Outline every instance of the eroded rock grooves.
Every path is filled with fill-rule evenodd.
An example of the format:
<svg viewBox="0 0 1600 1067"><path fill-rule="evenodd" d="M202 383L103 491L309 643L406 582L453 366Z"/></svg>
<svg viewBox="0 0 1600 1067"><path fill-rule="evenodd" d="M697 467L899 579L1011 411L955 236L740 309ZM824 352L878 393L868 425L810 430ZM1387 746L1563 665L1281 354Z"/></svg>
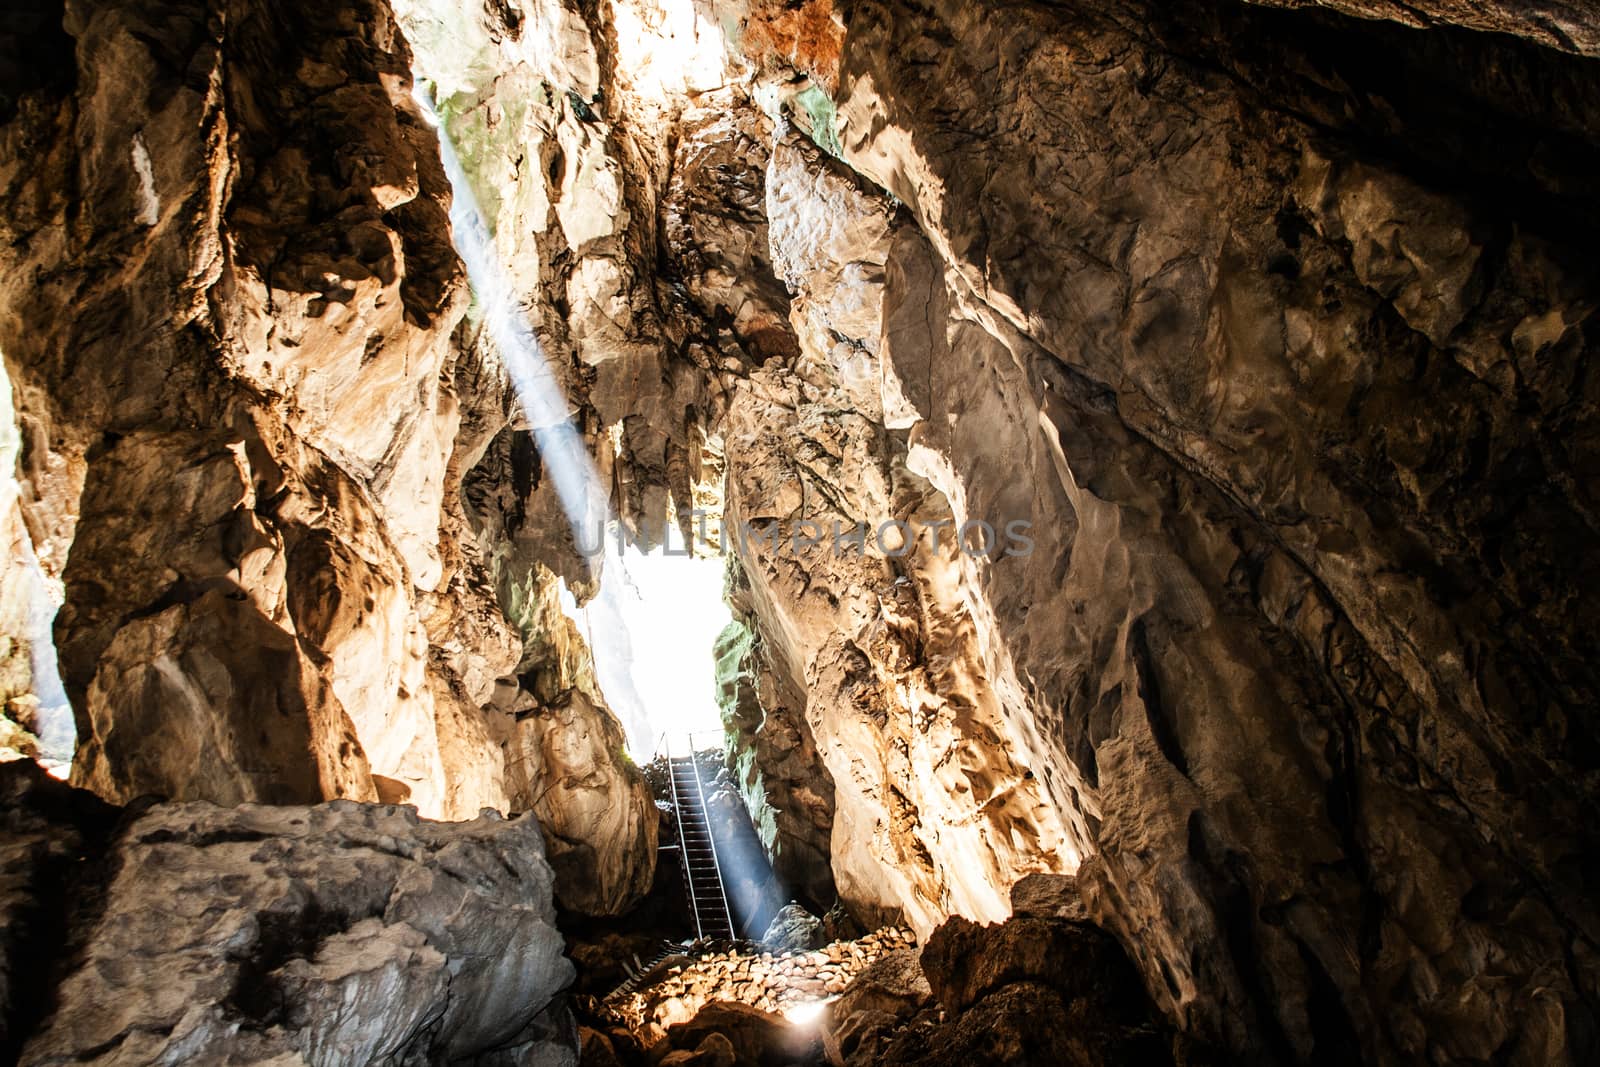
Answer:
<svg viewBox="0 0 1600 1067"><path fill-rule="evenodd" d="M164 847L188 886L226 882L213 857L250 852L221 912L243 914L274 860L200 824L297 840L290 813L333 812L326 832L537 852L539 873L487 871L471 894L514 892L536 922L634 922L655 878L661 823L578 630L559 609L560 583L586 598L602 577L581 557L449 243L447 180L411 94L414 72L434 91L511 277L626 528L647 547L713 519L735 621L713 649L733 783L788 895L871 928L904 922L925 949L846 991L811 1044L773 1046L770 1022L728 1009L664 1038L679 1063L828 1057L833 1063L1118 1061L1208 1047L1238 1062L1589 1062L1600 1056L1597 698L1597 236L1600 232L1600 15L1582 3L923 0L292 0L77 1L0 20L0 340L21 430L16 522L65 599L54 630L81 741L72 778L113 806L158 793L174 803L122 820L93 812L61 849L19 849L17 909L60 878L62 854L121 855L103 905L170 955L159 922L117 887ZM122 1027L245 1041L319 1062L328 968L403 950L417 1017L366 1020L423 1059L534 1045L535 994L518 986L505 1034L435 1024L457 1009L425 991L466 942L359 927L382 909L336 924L351 953L319 954L324 934L239 963L245 987L274 974L273 1009L197 986L195 1018ZM1 1039L41 1061L88 1050L91 972L62 967L50 1019L6 1017ZM811 534L889 523L921 535L851 553ZM108 924L60 917L77 951L111 961L126 948ZM1026 532L1026 550L977 552L953 533L974 521ZM1107 980L1097 992L1029 953L1042 943ZM27 690L26 648L1 649L8 709ZM164 845L134 836L128 821L186 821ZM308 884L335 860L285 844ZM21 722L0 737L26 755Z"/></svg>

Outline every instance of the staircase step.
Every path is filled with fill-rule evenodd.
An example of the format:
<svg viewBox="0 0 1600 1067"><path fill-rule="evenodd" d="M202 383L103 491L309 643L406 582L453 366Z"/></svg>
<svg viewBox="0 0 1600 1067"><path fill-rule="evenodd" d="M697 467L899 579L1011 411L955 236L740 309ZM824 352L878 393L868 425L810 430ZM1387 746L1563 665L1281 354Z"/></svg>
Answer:
<svg viewBox="0 0 1600 1067"><path fill-rule="evenodd" d="M691 904L691 913L701 936L726 937L733 935L733 925L725 902L724 891L715 849L715 841L704 806L705 786L694 759L685 757L671 760L672 781L677 810L684 882Z"/></svg>

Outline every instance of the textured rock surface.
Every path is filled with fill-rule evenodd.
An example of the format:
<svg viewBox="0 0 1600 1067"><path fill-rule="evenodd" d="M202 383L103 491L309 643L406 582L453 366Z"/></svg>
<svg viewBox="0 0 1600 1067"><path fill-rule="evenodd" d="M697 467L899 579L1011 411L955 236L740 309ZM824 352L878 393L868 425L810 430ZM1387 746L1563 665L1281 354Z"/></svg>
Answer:
<svg viewBox="0 0 1600 1067"><path fill-rule="evenodd" d="M582 430L589 434L602 477L611 478L616 451L605 446L599 402L612 422L631 406L643 410L630 382L654 353L632 342L603 343L627 329L635 249L615 134L589 105L612 91L613 65L600 65L590 16L553 2L524 13L513 6L405 2L395 7L471 177L501 258ZM585 640L557 608L558 575L582 596L592 591L596 572L582 560L483 323L470 313L463 330L462 425L453 462L462 477L463 518L505 613L524 641L514 685L496 684L490 720L504 754L506 797L512 810L533 810L545 828L563 906L588 914L617 914L638 901L650 887L656 855L656 813L642 778L623 751L622 733L598 685Z"/></svg>
<svg viewBox="0 0 1600 1067"><path fill-rule="evenodd" d="M1588 583L1593 525L1586 463L1594 412L1583 367L1594 280L1591 264L1536 223L1569 203L1592 152L1587 105L1552 110L1549 99L1592 100L1597 82L1587 65L1487 38L1267 15L1220 19L1201 7L1088 13L1020 4L994 20L960 7L854 6L840 80L845 156L906 202L922 228L892 254L884 347L918 416L912 450L971 516L1022 515L1035 520L1033 555L977 568L970 581L1032 708L1039 768L1090 860L1081 873L1091 912L1126 939L1159 1002L1200 1033L1272 1056L1586 1056L1594 989L1593 922L1580 855L1590 837L1593 671L1589 637L1555 620ZM1484 131L1550 131L1549 170L1524 177L1476 150ZM1447 89L1396 97L1378 72L1341 59L1366 47L1433 71ZM1457 114L1449 92L1494 103L1482 118ZM1460 167L1454 188L1422 175L1448 159ZM1312 63L1332 64L1350 90L1310 76ZM1518 93L1515 69L1545 88Z"/></svg>
<svg viewBox="0 0 1600 1067"><path fill-rule="evenodd" d="M461 480L488 456L514 505L519 477L489 445L513 439L511 398L498 357L471 317L445 214L450 198L435 139L410 98L412 56L387 5L218 3L152 17L141 4L67 5L64 21L77 90L45 80L5 128L0 173L7 239L3 350L18 387L21 510L44 573L67 587L55 637L83 739L75 779L117 802L148 792L220 802L306 802L333 797L413 803L427 817L470 818L483 807L539 811L550 823L562 882L585 908L619 909L649 888L654 816L600 699L558 722L570 741L504 723L505 677L533 670L552 587L535 554L516 578L503 563L515 540L457 496ZM525 65L510 73L482 27L460 15L422 43L451 42L476 27L477 66L453 73L453 117L480 130L472 158L486 179L516 195L492 203L519 285L541 285L540 235L554 219L537 153L515 174L497 153L543 123L581 133L565 96L516 114L526 128L493 122L495 98L474 99L472 78L505 75L502 108L544 91ZM543 57L578 83L597 77L586 31L557 19L566 47ZM578 138L573 158L604 157L593 137ZM569 872L571 849L602 869ZM7 573L6 604L14 617L17 585ZM412 28L431 14L400 5ZM282 54L258 45L281 37Z"/></svg>
<svg viewBox="0 0 1600 1067"><path fill-rule="evenodd" d="M460 597L459 555L441 530L456 405L449 391L450 332L465 304L444 218L447 192L431 138L408 98L407 53L385 8L375 3L338 10L316 5L190 4L152 21L139 3L66 7L79 76L73 96L33 95L3 132L6 263L4 351L14 380L23 437L24 510L42 566L67 584L56 632L65 684L79 717L78 780L119 801L147 791L228 802L353 796L407 798L432 815L468 815L484 804L502 805L496 755L484 731L439 731L488 695L481 683L506 669L492 640L473 653L478 670L430 653L430 638L476 610ZM264 54L253 41L288 41L283 54Z"/></svg>
<svg viewBox="0 0 1600 1067"><path fill-rule="evenodd" d="M802 353L787 365L771 361L736 385L723 426L728 484L726 503L741 578L735 599L770 649L773 731L753 739L756 763L780 764L785 742L782 711L789 694L804 694L806 728L833 783L830 855L838 893L863 919L876 920L902 914L924 932L952 911L995 919L1006 915L1005 890L1023 872L1061 869L1072 861L1055 814L1041 803L1036 780L1011 755L1026 724L1012 719L985 677L984 655L959 585L959 553L948 535L939 550L889 557L876 544L862 554L839 546L837 532L915 518L917 530L950 518L949 506L927 481L906 468L904 446L887 431L879 340L887 258L897 226L891 205L791 132L777 143L764 174L774 263L794 294L789 315ZM805 807L777 794L797 822Z"/></svg>
<svg viewBox="0 0 1600 1067"><path fill-rule="evenodd" d="M933 994L920 965L919 953L913 949L901 949L889 953L867 967L829 1008L824 1038L829 1061L835 1064L870 1063L879 1060L885 1045L893 1040L902 1023L928 1005Z"/></svg>
<svg viewBox="0 0 1600 1067"><path fill-rule="evenodd" d="M922 949L920 965L927 984L920 988L906 973L888 969L897 961L885 959L832 1007L829 1044L846 1064L884 1063L1069 1065L1203 1063L1196 1048L1178 1039L1158 1020L1137 974L1119 945L1103 931L1086 922L1056 918L1017 918L987 928L957 917L939 928ZM916 1011L929 993L943 1011Z"/></svg>
<svg viewBox="0 0 1600 1067"><path fill-rule="evenodd" d="M1580 4L1337 3L764 2L737 9L628 0L397 6L479 183L500 247L624 522L649 534L690 501L773 536L727 537L741 637L724 678L739 789L784 877L869 919L901 914L925 934L951 915L1040 923L1079 913L1022 876L1077 871L1087 913L1119 939L1169 1018L1236 1055L1269 1060L1586 1062L1596 1055L1596 671L1596 324L1600 85L1593 14ZM599 803L633 789L596 694L573 681L548 611L553 574L592 589L444 242L441 175L406 92L405 51L382 4L186 3L161 20L127 1L67 9L77 81L51 72L61 40L0 56L36 94L2 109L0 344L18 387L23 514L46 576L65 580L61 660L87 742L79 778L118 799L149 789L229 801L406 796L432 814L540 805L575 854L612 855L592 906L621 907L646 869L624 855L654 824ZM987 991L940 1041L965 1055L1088 1055L1086 1047L1024 1046L1027 1011L1071 1036L1083 1004L1034 974ZM970 554L950 538L856 556L795 549L793 536L893 519L919 527L1028 521L1031 552Z"/></svg>
<svg viewBox="0 0 1600 1067"><path fill-rule="evenodd" d="M50 582L38 564L21 505L23 488L15 476L23 442L15 419L9 378L0 366L0 759L30 758L59 769L68 767L76 744L71 711L50 664L54 661L49 622L60 600L59 582Z"/></svg>
<svg viewBox="0 0 1600 1067"><path fill-rule="evenodd" d="M20 1059L29 1064L196 1062L576 1063L575 1029L559 995L573 975L553 923L552 880L535 820L488 817L452 825L422 823L410 809L339 802L312 807L222 809L203 803L157 805L129 818L110 836L117 813L87 794L5 768L5 896L7 929L29 932L24 956L35 970L26 1008L52 1007L46 1016L7 1013L6 1021L33 1030ZM17 939L7 939L7 972L13 969Z"/></svg>
<svg viewBox="0 0 1600 1067"><path fill-rule="evenodd" d="M524 656L533 665L516 685L509 680L499 686L492 707L505 754L507 792L513 811L533 811L544 831L548 855L556 873L558 898L564 908L587 915L618 915L628 910L650 890L657 856L659 821L651 792L642 774L624 752L623 730L607 711L594 676L590 654L572 622L562 614L553 588L540 597Z"/></svg>
<svg viewBox="0 0 1600 1067"><path fill-rule="evenodd" d="M1012 915L1017 918L1064 919L1078 921L1090 921L1082 901L1075 877L1063 875L1031 874L1017 881L1011 888Z"/></svg>
<svg viewBox="0 0 1600 1067"><path fill-rule="evenodd" d="M694 1058L677 1061L686 1067L690 1064L709 1065L719 1062L742 1065L788 1064L817 1062L820 1040L818 1035L803 1028L791 1026L783 1019L738 1002L715 1002L700 1010L693 1019L672 1026L666 1042L679 1051L694 1050ZM671 1064L674 1053L669 1053L663 1064Z"/></svg>
<svg viewBox="0 0 1600 1067"><path fill-rule="evenodd" d="M863 911L905 911L925 929L947 914L1004 915L1009 883L1030 870L1068 870L1081 854L1090 909L1128 944L1162 1007L1200 1033L1265 1056L1478 1056L1582 1051L1595 993L1581 856L1592 769L1592 651L1567 623L1589 576L1593 386L1583 371L1593 280L1573 234L1591 226L1594 78L1584 60L1454 28L1449 5L1419 8L1427 33L1327 14L1187 4L1096 9L1010 3L1003 11L867 2L754 11L741 47L758 73L809 75L807 92L779 90L793 120L906 207L843 175L777 123L767 150L760 119L685 110L675 151L652 122L673 112L666 81L623 71L631 44L598 50L619 87L600 107L622 149L623 200L645 207L666 188L665 281L653 296L628 287L618 352L659 312L666 334L656 377L693 411L686 430L672 409L598 382L586 394L601 423L628 409L618 491L631 510L667 486L685 500L712 455L726 466L725 518L776 521L783 538L803 519L1031 520L1035 551L1015 560L920 552L908 560L808 561L741 542L736 600L763 643L774 709L803 692L806 724L835 788L830 860L839 893ZM629 237L615 276L637 282L654 268ZM1486 7L1475 24L1515 30L1531 21ZM782 758L749 738L741 771ZM1428 84L1391 79L1388 69L1429 71ZM773 807L805 826L804 803Z"/></svg>
<svg viewBox="0 0 1600 1067"><path fill-rule="evenodd" d="M1600 54L1600 30L1593 8L1579 0L1534 0L1530 3L1468 2L1464 0L1422 0L1418 2L1395 2L1391 0L1249 0L1253 3L1296 9L1327 7L1361 18L1390 20L1412 28L1458 26L1532 40L1542 45L1591 56Z"/></svg>
<svg viewBox="0 0 1600 1067"><path fill-rule="evenodd" d="M781 908L760 938L762 944L771 951L806 951L821 947L825 939L822 922L797 904L789 904Z"/></svg>

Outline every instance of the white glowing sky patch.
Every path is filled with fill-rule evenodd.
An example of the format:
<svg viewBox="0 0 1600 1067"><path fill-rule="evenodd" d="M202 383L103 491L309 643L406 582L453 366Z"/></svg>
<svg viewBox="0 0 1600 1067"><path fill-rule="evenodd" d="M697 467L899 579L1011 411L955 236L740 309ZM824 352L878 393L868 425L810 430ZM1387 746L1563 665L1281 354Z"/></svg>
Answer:
<svg viewBox="0 0 1600 1067"><path fill-rule="evenodd" d="M731 619L723 595L723 559L669 555L662 546L647 554L627 543L618 555L614 536L609 538L601 590L591 602L580 609L563 583L560 590L562 608L584 634L593 653L600 688L627 732L630 755L641 762L650 759L660 735L666 735L675 753L686 751L689 734L722 733L722 723L716 699L714 641Z"/></svg>
<svg viewBox="0 0 1600 1067"><path fill-rule="evenodd" d="M41 568L19 510L20 488L14 475L21 441L14 414L11 384L0 359L0 547L9 551L12 558L0 562L0 620L12 636L28 641L31 670L31 690L39 701L35 726L41 766L60 779L68 777L77 739L73 714L60 678L53 635L53 620L64 595L60 581L47 577Z"/></svg>
<svg viewBox="0 0 1600 1067"><path fill-rule="evenodd" d="M686 0L673 0L658 6L636 8L628 3L616 3L611 9L616 25L616 40L622 67L632 79L635 88L660 100L687 92L704 92L726 84L726 42L721 29L696 12L694 5Z"/></svg>
<svg viewBox="0 0 1600 1067"><path fill-rule="evenodd" d="M594 656L597 680L609 706L623 726L631 755L641 761L650 759L662 733L681 745L691 732L721 730L715 699L713 641L730 619L722 598L722 561L668 555L662 548L648 556L608 535L600 591L581 611L562 585L562 608L581 630ZM422 113L438 134L441 158L454 193L450 210L453 242L466 267L486 325L498 349L557 496L581 544L597 529L612 528L607 490L599 480L584 441L569 417L567 400L500 261L463 166L424 79L417 79L413 94Z"/></svg>

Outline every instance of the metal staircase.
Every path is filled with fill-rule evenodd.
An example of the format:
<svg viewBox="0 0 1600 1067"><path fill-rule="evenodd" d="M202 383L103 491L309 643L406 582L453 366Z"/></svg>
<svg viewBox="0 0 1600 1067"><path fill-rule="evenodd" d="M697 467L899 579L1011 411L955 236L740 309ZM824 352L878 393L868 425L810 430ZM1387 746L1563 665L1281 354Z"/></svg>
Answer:
<svg viewBox="0 0 1600 1067"><path fill-rule="evenodd" d="M734 933L715 843L707 815L704 784L695 756L672 757L669 749L668 754L674 807L678 821L683 869L697 938L731 938Z"/></svg>
<svg viewBox="0 0 1600 1067"><path fill-rule="evenodd" d="M635 954L633 967L624 963L624 968L628 973L628 978L621 984L603 998L605 1003L612 1003L626 997L647 980L652 978L656 969L666 960L682 955L684 948L679 944L669 942L647 961L641 961Z"/></svg>

